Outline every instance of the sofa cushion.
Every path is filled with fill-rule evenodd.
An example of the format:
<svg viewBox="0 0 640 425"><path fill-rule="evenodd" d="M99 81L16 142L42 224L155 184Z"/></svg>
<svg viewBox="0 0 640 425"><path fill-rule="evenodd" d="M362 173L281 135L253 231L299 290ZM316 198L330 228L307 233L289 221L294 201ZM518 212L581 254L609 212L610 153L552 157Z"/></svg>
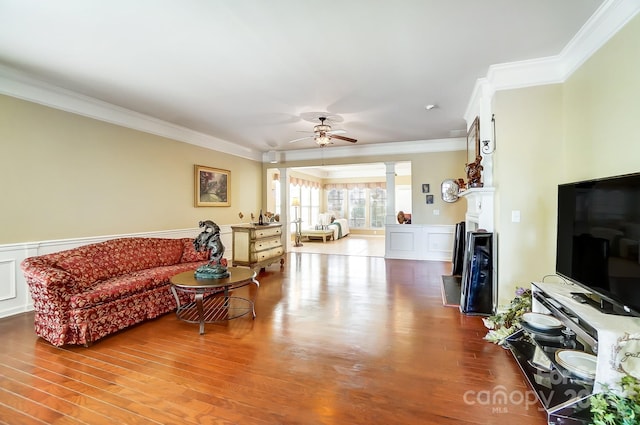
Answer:
<svg viewBox="0 0 640 425"><path fill-rule="evenodd" d="M183 251L182 256L180 261L183 263L196 262L207 261L209 259L210 250L200 251L196 251L193 243L193 239L183 239Z"/></svg>
<svg viewBox="0 0 640 425"><path fill-rule="evenodd" d="M198 262L194 263L183 263L172 265L157 267L150 269L133 272L123 276L119 276L98 282L83 292L70 296L70 308L75 309L83 309L120 299L124 299L138 293L144 292L160 286L166 285L169 292L168 282L171 277L184 271L194 270L203 263Z"/></svg>
<svg viewBox="0 0 640 425"><path fill-rule="evenodd" d="M70 273L85 288L92 283L127 274L136 271L178 263L181 259L184 243L182 239L136 238L121 238L84 246L70 250L61 252L57 254L56 266Z"/></svg>

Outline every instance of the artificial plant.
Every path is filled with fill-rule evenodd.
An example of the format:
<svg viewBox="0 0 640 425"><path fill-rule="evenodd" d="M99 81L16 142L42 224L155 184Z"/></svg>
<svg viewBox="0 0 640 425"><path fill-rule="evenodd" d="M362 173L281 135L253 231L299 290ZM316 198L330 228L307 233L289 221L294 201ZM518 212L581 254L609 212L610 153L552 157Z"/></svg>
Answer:
<svg viewBox="0 0 640 425"><path fill-rule="evenodd" d="M511 301L507 310L488 317L483 319L484 324L489 330L484 339L502 346L506 338L514 333L521 328L519 318L525 313L531 311L532 301L532 295L531 290L520 287L516 287L515 298Z"/></svg>
<svg viewBox="0 0 640 425"><path fill-rule="evenodd" d="M607 385L603 385L603 392L597 393L590 397L592 420L592 425L638 425L640 422L640 380L630 375L625 375L621 380L620 384L621 392L615 391Z"/></svg>

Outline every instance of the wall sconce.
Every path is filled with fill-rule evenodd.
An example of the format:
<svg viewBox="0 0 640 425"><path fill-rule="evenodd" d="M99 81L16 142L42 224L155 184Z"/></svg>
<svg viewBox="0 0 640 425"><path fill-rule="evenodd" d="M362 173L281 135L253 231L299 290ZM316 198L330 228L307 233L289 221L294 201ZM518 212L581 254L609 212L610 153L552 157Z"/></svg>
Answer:
<svg viewBox="0 0 640 425"><path fill-rule="evenodd" d="M491 143L492 141L490 140L482 140L481 143L481 152L484 154L491 154L495 152L496 148L496 141L495 118L495 114L492 114L492 120L491 118L493 131L493 143Z"/></svg>
<svg viewBox="0 0 640 425"><path fill-rule="evenodd" d="M484 140L480 142L482 143L481 149L481 152L484 154L490 154L494 152L495 151L495 147L492 149L490 146L490 140Z"/></svg>

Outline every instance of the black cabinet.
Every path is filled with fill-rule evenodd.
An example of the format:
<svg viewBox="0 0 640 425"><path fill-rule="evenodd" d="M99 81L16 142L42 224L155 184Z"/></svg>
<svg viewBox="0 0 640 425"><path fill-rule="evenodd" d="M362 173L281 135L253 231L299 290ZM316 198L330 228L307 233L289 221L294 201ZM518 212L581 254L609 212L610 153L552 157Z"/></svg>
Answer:
<svg viewBox="0 0 640 425"><path fill-rule="evenodd" d="M465 230L465 222L460 222L456 224L454 237L454 241L452 261L452 276L461 276L463 271L465 240L466 233Z"/></svg>
<svg viewBox="0 0 640 425"><path fill-rule="evenodd" d="M493 315L494 307L493 266L493 234L486 232L467 232L461 284L461 292L460 309L462 313L473 315Z"/></svg>

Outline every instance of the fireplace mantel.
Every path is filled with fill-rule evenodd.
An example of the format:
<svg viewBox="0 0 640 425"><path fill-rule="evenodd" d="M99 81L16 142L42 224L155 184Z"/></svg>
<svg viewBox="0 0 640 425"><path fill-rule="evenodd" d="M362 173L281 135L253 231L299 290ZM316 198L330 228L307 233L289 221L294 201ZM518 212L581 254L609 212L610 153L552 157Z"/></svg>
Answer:
<svg viewBox="0 0 640 425"><path fill-rule="evenodd" d="M494 228L494 197L495 187L483 187L481 188L471 188L459 193L459 196L467 199L467 210L465 216L465 225L467 231L474 231L479 229L483 229L489 232L493 232Z"/></svg>

